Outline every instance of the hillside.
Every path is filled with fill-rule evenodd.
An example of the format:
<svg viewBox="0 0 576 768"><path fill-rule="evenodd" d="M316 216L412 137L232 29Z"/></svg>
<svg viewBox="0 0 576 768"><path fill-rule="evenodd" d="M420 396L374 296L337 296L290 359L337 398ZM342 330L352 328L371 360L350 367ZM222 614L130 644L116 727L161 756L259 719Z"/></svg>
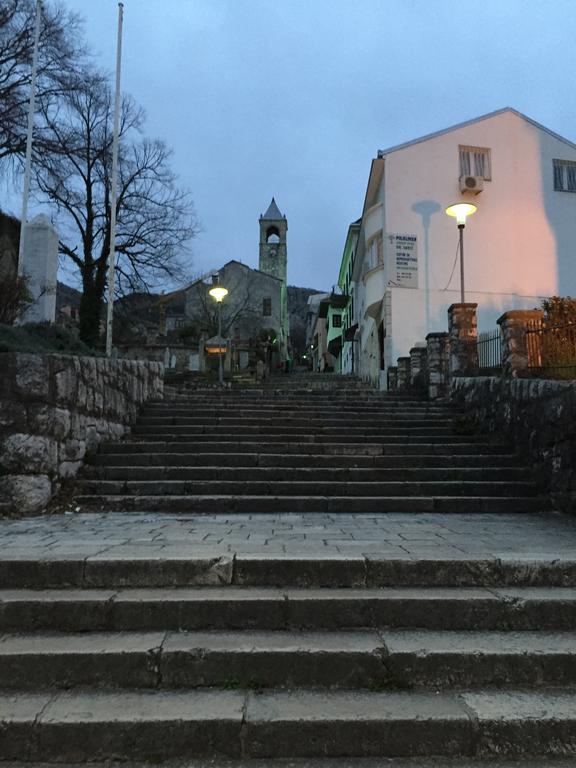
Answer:
<svg viewBox="0 0 576 768"><path fill-rule="evenodd" d="M290 323L290 335L294 351L301 354L305 351L306 326L307 318L307 302L310 295L324 292L316 289L293 286L288 286L287 291L288 308Z"/></svg>

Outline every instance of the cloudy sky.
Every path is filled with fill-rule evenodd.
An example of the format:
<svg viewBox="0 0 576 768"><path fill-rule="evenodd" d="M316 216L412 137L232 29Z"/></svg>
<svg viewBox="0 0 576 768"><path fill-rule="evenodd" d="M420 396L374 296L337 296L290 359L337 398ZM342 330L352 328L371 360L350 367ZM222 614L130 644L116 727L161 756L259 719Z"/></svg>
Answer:
<svg viewBox="0 0 576 768"><path fill-rule="evenodd" d="M123 86L147 109L147 133L163 138L174 148L174 165L183 184L191 189L204 232L193 242L190 273L197 273L235 258L256 267L258 256L258 219L273 195L288 220L289 283L323 289L335 282L347 228L360 214L371 160L379 150L509 105L576 142L575 57L575 0L484 0L478 3L444 0L125 0ZM115 65L117 0L63 0L86 19L86 35L98 61L112 72Z"/></svg>

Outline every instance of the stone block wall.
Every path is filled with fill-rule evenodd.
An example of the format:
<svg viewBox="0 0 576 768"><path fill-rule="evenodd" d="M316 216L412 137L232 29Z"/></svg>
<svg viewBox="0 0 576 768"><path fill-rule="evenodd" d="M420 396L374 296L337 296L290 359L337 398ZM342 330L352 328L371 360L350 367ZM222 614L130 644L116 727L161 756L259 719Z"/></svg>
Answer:
<svg viewBox="0 0 576 768"><path fill-rule="evenodd" d="M472 418L480 429L506 436L512 440L517 450L529 458L536 473L550 491L556 507L565 511L576 512L576 383L534 379L483 377L463 377L452 379L450 386L450 398L453 403L464 407L466 415Z"/></svg>
<svg viewBox="0 0 576 768"><path fill-rule="evenodd" d="M113 361L102 358L6 353L0 355L0 501L5 511L26 514L42 510L59 487L62 479L74 476L80 468L87 454L95 451L101 441L121 438L135 420L141 405L149 399L163 397L163 366L159 362Z"/></svg>

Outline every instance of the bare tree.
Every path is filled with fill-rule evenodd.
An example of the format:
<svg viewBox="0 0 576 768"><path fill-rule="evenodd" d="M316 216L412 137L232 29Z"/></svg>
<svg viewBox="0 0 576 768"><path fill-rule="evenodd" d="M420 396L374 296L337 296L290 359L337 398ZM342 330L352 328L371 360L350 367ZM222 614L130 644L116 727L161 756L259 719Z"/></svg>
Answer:
<svg viewBox="0 0 576 768"><path fill-rule="evenodd" d="M65 94L58 108L43 111L47 150L35 165L36 185L39 194L57 206L61 236L60 251L79 269L83 290L80 312L80 335L83 341L93 345L97 342L104 301L109 253L111 209L112 101L110 89L104 77L94 72L87 72L74 90ZM118 291L153 289L161 279L184 277L182 257L186 246L198 229L190 193L177 186L176 177L169 165L171 153L163 141L143 138L141 134L145 113L126 95L122 103L120 134L118 196L117 200L116 267Z"/></svg>
<svg viewBox="0 0 576 768"><path fill-rule="evenodd" d="M229 291L221 306L222 333L224 337L233 336L241 338L246 342L257 337L261 328L261 301L256 295L249 279L245 273L229 271L224 266L222 282ZM182 292L177 292L172 296L180 296L184 293L186 325L182 328L181 335L197 338L204 336L215 336L218 331L218 305L209 294L209 290L213 286L212 275L205 275L196 279ZM164 301L160 299L160 305L170 306L170 295Z"/></svg>
<svg viewBox="0 0 576 768"><path fill-rule="evenodd" d="M21 157L25 153L28 102L29 98L34 40L35 4L34 0L0 0L0 161L6 162ZM37 86L38 100L46 110L69 89L85 59L81 22L78 16L53 3L44 6L39 43L39 60ZM42 151L42 126L38 125L36 149Z"/></svg>

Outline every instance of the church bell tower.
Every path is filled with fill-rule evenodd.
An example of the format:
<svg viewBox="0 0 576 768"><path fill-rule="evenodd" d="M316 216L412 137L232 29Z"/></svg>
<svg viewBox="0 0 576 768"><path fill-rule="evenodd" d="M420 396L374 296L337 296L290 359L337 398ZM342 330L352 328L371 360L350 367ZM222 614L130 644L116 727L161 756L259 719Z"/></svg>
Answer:
<svg viewBox="0 0 576 768"><path fill-rule="evenodd" d="M281 292L281 307L280 350L283 357L287 356L289 330L289 324L287 302L287 248L286 237L288 226L286 216L281 213L273 197L271 202L265 214L260 216L259 222L260 232L259 255L259 270L277 278L282 281Z"/></svg>
<svg viewBox="0 0 576 768"><path fill-rule="evenodd" d="M286 217L280 212L273 197L271 202L266 212L259 220L260 230L259 269L267 274L273 275L286 283L287 271L287 252L286 235L288 226Z"/></svg>

